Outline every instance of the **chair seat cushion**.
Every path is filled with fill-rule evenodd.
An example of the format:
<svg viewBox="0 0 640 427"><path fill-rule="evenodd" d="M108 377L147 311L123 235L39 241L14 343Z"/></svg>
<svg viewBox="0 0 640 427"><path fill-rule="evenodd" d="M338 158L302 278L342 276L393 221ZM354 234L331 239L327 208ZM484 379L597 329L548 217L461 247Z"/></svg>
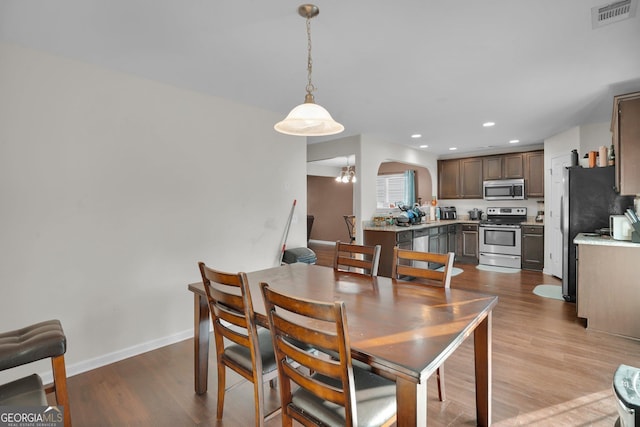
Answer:
<svg viewBox="0 0 640 427"><path fill-rule="evenodd" d="M8 369L28 363L46 358L63 355L66 351L66 338L59 320L51 320L42 322L16 330L8 332L0 333L0 370Z"/></svg>
<svg viewBox="0 0 640 427"><path fill-rule="evenodd" d="M31 375L11 382L6 384L0 385L0 406L44 406L48 405L41 378L36 374Z"/></svg>
<svg viewBox="0 0 640 427"><path fill-rule="evenodd" d="M396 390L395 383L370 372L370 371L353 366L354 378L356 393L357 425L361 427L368 427L379 426L394 416L396 412ZM321 399L302 388L293 393L291 405L300 412L304 412L328 426L345 426L345 414L344 407ZM313 378L341 388L339 381L316 373Z"/></svg>
<svg viewBox="0 0 640 427"><path fill-rule="evenodd" d="M270 330L263 328L258 328L258 339L260 351L262 358L262 369L263 373L268 373L277 369ZM224 357L234 361L239 364L248 371L252 371L252 367L251 356L248 348L246 347L234 344L225 348L224 353Z"/></svg>

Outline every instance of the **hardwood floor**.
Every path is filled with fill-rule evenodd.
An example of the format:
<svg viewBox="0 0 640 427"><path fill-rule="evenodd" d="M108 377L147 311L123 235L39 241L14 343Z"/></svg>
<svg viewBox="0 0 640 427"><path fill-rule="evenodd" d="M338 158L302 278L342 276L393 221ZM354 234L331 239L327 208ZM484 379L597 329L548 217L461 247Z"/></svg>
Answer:
<svg viewBox="0 0 640 427"><path fill-rule="evenodd" d="M470 289L499 296L499 302L493 313L493 426L613 426L617 416L611 384L614 371L620 363L640 367L640 342L587 330L575 314L575 305L534 295L531 290L538 284L561 284L557 279L537 272L523 271L513 274L480 271L471 265L455 264L465 271L452 279L452 287ZM193 347L191 339L69 378L68 383L73 423L78 426L253 426L253 395L251 384L246 382L226 393L224 419L216 421L215 354L212 348L208 393L202 396L194 394L193 373ZM447 400L439 403L434 376L428 382L428 421L430 426L469 426L476 425L473 366L473 338L471 337L445 362ZM319 264L329 265L332 261L333 246L313 245ZM267 405L278 406L278 393L265 386ZM227 385L240 381L238 376L228 373ZM279 416L267 422L267 426L281 425Z"/></svg>

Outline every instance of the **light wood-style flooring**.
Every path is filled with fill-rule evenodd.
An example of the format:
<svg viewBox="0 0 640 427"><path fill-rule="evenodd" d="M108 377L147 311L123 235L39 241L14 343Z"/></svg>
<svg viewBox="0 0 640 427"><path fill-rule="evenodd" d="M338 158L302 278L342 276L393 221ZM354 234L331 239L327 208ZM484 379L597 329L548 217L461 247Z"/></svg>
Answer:
<svg viewBox="0 0 640 427"><path fill-rule="evenodd" d="M640 367L640 341L589 331L575 315L575 304L533 295L532 290L538 284L561 284L557 279L537 272L523 271L513 274L483 272L471 265L455 264L465 271L452 279L452 287L470 289L500 296L493 315L493 426L613 426L617 416L611 384L613 374L619 363ZM216 420L216 385L215 353L212 348L208 393L202 396L194 394L193 373L193 347L191 339L69 378L68 383L74 426L253 426L253 395L250 383L245 383L227 393L223 420ZM438 402L435 378L430 378L428 386L428 421L430 426L475 426L473 359L473 338L471 337L445 362L447 401ZM313 245L319 264L330 265L333 247L324 245ZM278 393L265 386L269 405L278 406ZM281 425L279 416L267 422L268 426ZM228 374L227 384L239 381L239 377Z"/></svg>

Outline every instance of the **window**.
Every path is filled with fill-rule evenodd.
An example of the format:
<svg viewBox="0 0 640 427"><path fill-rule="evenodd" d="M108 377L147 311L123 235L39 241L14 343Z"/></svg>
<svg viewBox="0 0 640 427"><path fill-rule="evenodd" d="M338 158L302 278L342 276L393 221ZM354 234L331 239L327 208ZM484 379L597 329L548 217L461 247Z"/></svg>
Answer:
<svg viewBox="0 0 640 427"><path fill-rule="evenodd" d="M405 186L406 180L404 174L391 174L387 175L381 175L377 176L376 186L377 192L377 208L384 209L396 206L398 202L404 202L405 194Z"/></svg>

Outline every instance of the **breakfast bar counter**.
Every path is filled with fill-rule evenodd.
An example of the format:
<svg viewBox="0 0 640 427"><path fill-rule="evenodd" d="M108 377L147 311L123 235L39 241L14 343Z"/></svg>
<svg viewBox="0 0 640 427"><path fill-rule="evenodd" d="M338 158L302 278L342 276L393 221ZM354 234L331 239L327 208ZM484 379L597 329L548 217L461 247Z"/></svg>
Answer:
<svg viewBox="0 0 640 427"><path fill-rule="evenodd" d="M638 277L640 254L640 244L627 241L620 241L587 233L577 234L574 242L577 246L577 316L587 319L587 328L590 329L633 338L640 339L640 284Z"/></svg>

